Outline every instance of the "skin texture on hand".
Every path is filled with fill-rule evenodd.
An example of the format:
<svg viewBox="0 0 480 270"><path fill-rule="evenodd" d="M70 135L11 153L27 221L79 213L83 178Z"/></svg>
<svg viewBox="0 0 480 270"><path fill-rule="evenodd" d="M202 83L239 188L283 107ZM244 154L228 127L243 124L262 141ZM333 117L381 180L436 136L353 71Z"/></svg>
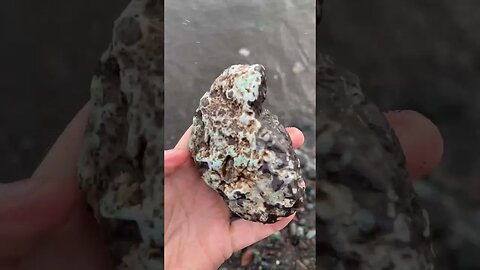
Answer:
<svg viewBox="0 0 480 270"><path fill-rule="evenodd" d="M79 190L76 172L77 161L90 108L88 103L74 118L57 140L32 176L28 179L0 185L0 269L70 270L97 269L110 269L107 250L102 240L92 214L88 212L84 196ZM286 226L293 216L286 218L274 224L266 225L240 220L231 223L225 221L209 223L221 216L224 221L226 205L220 205L221 198L203 182L194 171L186 146L190 132L186 131L174 150L165 153L165 206L166 222L165 226L166 260L173 263L197 262L195 270L203 263L205 268L219 265L234 251L251 244ZM428 173L439 164L443 150L443 142L437 128L425 117L415 112L404 111L387 113L387 117L399 138L406 156L408 169L411 176L417 178ZM303 135L296 129L290 129L290 134L297 147L303 143ZM214 245L215 249L207 245L218 240L216 235L226 231L230 232L230 237ZM190 249L191 254L179 249L189 245L194 245L196 249ZM188 207L187 193L195 203ZM194 220L192 214L205 216L199 220ZM207 200L197 194L210 194ZM194 221L194 224L181 223L182 220ZM184 194L179 201L175 192ZM199 213L200 209L210 208L208 212ZM180 254L187 257L178 258Z"/></svg>
<svg viewBox="0 0 480 270"><path fill-rule="evenodd" d="M96 223L91 213L87 212L86 204L78 187L76 168L81 145L91 105L86 104L77 114L51 148L44 159L30 178L9 184L0 184L0 251L0 269L36 269L40 270L81 269L109 269L109 264L107 250L100 237Z"/></svg>
<svg viewBox="0 0 480 270"><path fill-rule="evenodd" d="M216 269L235 252L260 240L283 228L292 220L294 215L289 216L274 224L263 224L240 219L230 223L230 211L221 197L201 180L196 167L188 152L188 141L191 130L190 127L173 150L166 151L164 163L165 169L165 269ZM300 147L304 140L303 134L297 128L287 128L293 143L294 148Z"/></svg>

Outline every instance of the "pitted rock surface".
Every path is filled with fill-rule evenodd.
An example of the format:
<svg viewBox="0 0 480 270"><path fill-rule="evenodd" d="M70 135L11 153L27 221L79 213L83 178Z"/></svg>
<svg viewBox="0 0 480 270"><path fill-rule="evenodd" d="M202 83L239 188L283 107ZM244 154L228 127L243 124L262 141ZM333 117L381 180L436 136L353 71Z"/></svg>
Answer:
<svg viewBox="0 0 480 270"><path fill-rule="evenodd" d="M210 89L203 96L193 119L192 136L189 145L194 160L204 181L222 196L232 212L244 219L265 223L274 223L281 217L289 216L304 202L305 184L300 171L300 163L294 151L291 140L285 128L279 123L278 118L262 107L267 93L267 89L264 66L258 65L234 65L227 69L215 80Z"/></svg>
<svg viewBox="0 0 480 270"><path fill-rule="evenodd" d="M85 191L88 200L108 242L116 269L163 269L163 120L163 1L141 0L133 0L115 22L112 41L107 51L103 54L91 84L91 111L78 167L81 188Z"/></svg>

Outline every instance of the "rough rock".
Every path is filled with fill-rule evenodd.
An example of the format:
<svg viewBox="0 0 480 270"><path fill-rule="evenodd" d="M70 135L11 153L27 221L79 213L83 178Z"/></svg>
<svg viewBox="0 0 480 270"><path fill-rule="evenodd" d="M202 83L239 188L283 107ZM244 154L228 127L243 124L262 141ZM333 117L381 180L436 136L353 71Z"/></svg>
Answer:
<svg viewBox="0 0 480 270"><path fill-rule="evenodd" d="M317 215L317 269L434 269L434 254L432 249L428 214L419 204L411 183L407 178L405 159L398 140L386 120L382 112L373 104L367 100L361 91L358 78L351 73L337 68L331 59L320 54L317 58L317 199L316 207Z"/></svg>
<svg viewBox="0 0 480 270"><path fill-rule="evenodd" d="M262 106L267 94L265 72L264 66L259 65L234 65L227 69L215 80L210 89L203 96L193 118L192 136L190 142L190 149L194 160L204 181L222 196L232 212L244 219L265 223L274 223L281 217L289 216L304 202L305 184L301 174L300 163L294 151L290 137L283 126L279 123L278 118Z"/></svg>
<svg viewBox="0 0 480 270"><path fill-rule="evenodd" d="M91 84L91 101L92 107L78 167L81 188L85 191L89 203L101 227L111 251L114 264L117 269L163 269L163 101L163 1L143 0L133 0L115 22L112 41L108 49L101 58Z"/></svg>

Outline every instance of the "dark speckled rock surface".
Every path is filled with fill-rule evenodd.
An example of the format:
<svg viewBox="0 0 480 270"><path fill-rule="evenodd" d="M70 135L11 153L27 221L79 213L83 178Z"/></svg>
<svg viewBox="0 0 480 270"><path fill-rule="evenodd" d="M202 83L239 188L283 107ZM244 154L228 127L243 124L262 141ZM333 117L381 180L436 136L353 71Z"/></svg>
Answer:
<svg viewBox="0 0 480 270"><path fill-rule="evenodd" d="M91 97L92 109L83 144L78 168L81 188L86 192L88 202L93 209L109 245L116 269L141 270L163 269L163 142L163 111L164 99L163 76L163 0L132 0L115 22L112 41L101 58L91 84Z"/></svg>

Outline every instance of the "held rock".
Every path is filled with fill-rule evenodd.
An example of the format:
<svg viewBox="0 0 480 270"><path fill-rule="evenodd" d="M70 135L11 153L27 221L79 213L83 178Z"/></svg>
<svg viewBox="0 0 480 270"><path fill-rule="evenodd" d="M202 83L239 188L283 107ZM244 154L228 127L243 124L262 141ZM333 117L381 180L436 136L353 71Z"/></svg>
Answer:
<svg viewBox="0 0 480 270"><path fill-rule="evenodd" d="M258 65L234 65L227 69L215 80L210 89L203 96L193 118L192 136L189 145L194 160L197 165L202 178L209 186L220 194L232 212L247 220L265 223L274 223L281 217L290 216L303 203L305 191L305 184L301 174L300 163L294 151L291 140L285 128L279 123L278 118L263 107L267 92L264 66Z"/></svg>

